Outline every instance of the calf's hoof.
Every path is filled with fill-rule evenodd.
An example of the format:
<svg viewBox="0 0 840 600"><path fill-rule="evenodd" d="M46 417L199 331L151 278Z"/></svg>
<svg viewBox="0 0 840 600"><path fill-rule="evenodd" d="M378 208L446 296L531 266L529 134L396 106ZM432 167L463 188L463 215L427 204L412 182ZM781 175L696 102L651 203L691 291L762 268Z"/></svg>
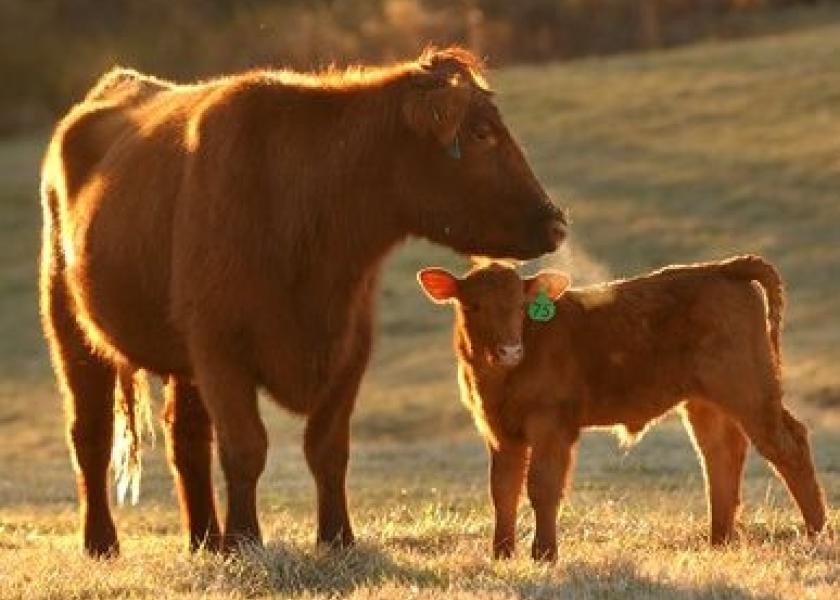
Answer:
<svg viewBox="0 0 840 600"><path fill-rule="evenodd" d="M739 539L739 535L735 529L729 529L731 530L715 531L711 532L709 536L709 542L712 547L721 548L736 543Z"/></svg>
<svg viewBox="0 0 840 600"><path fill-rule="evenodd" d="M806 534L810 540L814 540L823 538L828 539L834 539L835 537L833 529L825 522L818 528L810 527L806 527Z"/></svg>

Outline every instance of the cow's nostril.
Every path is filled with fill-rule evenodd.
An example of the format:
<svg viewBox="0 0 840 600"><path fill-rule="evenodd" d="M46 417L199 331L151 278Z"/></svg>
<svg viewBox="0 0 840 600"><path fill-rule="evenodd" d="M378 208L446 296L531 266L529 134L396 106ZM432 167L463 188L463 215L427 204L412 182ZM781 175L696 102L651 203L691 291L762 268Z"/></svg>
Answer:
<svg viewBox="0 0 840 600"><path fill-rule="evenodd" d="M566 229L566 225L564 221L560 220L555 220L549 227L549 236L554 243L558 244L564 240L567 234Z"/></svg>

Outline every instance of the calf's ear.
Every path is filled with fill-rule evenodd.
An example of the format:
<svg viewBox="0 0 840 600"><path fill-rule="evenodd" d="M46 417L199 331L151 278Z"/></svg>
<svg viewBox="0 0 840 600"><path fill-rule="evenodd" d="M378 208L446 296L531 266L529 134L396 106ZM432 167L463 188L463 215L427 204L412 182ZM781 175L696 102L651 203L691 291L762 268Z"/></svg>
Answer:
<svg viewBox="0 0 840 600"><path fill-rule="evenodd" d="M555 300L560 297L563 293L571 284L571 280L569 275L558 271L550 270L545 270L532 277L523 280L523 288L527 298L531 301L540 291L544 291L551 300Z"/></svg>
<svg viewBox="0 0 840 600"><path fill-rule="evenodd" d="M410 91L403 105L403 114L410 128L422 137L431 136L443 146L447 147L453 144L469 105L472 92L470 84L463 82L461 75L454 75L441 86L428 89L417 87Z"/></svg>
<svg viewBox="0 0 840 600"><path fill-rule="evenodd" d="M452 300L457 297L458 287L458 279L453 275L444 269L435 267L423 269L417 273L417 277L419 284L428 297L434 302L439 303L444 303Z"/></svg>

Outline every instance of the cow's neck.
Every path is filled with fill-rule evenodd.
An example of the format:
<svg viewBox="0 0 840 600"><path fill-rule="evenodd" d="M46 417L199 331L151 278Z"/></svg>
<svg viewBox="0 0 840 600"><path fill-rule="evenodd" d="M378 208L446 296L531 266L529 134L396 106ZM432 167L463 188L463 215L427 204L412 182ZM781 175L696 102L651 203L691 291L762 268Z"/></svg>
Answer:
<svg viewBox="0 0 840 600"><path fill-rule="evenodd" d="M296 184L305 219L290 230L282 207L274 217L277 229L286 231L285 243L306 254L307 259L297 266L298 277L309 278L302 273L309 270L319 285L326 284L338 294L352 293L356 287L368 285L371 269L378 269L388 253L409 235L395 211L394 191L390 189L394 149L399 147L400 128L391 89L360 90L341 99L333 110L325 113L322 123L304 131L295 129L294 134L306 136L305 144L314 154L300 163L302 179ZM280 149L289 143L280 133L275 143Z"/></svg>

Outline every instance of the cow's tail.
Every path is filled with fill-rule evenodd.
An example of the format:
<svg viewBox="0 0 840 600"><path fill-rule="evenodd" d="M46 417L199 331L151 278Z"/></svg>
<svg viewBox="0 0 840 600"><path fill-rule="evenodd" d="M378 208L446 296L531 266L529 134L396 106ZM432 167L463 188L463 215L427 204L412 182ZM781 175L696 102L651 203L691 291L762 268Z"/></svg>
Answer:
<svg viewBox="0 0 840 600"><path fill-rule="evenodd" d="M115 428L112 455L118 502L122 505L130 492L130 502L135 505L139 499L142 468L142 438L145 432L154 440L154 430L151 415L149 387L145 371L120 366L117 371L115 386Z"/></svg>
<svg viewBox="0 0 840 600"><path fill-rule="evenodd" d="M770 338L776 357L777 365L780 361L780 333L784 308L784 288L780 275L774 266L759 256L751 255L746 255L728 260L721 264L721 271L728 276L739 279L754 281L760 284L764 292L767 304Z"/></svg>

